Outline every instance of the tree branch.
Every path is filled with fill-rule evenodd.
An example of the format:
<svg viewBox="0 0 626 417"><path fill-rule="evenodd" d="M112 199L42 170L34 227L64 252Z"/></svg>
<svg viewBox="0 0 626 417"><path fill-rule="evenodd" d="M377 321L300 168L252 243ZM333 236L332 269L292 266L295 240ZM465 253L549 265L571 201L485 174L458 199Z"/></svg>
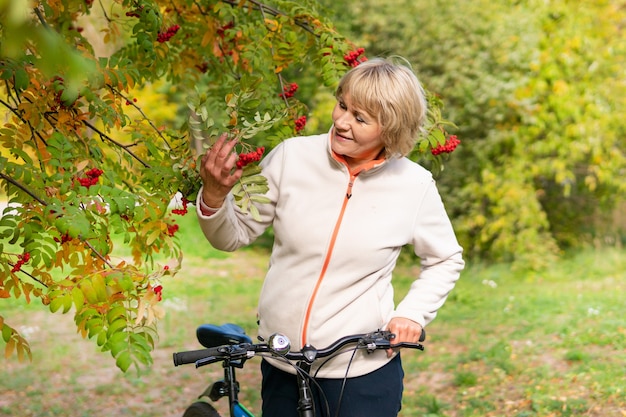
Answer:
<svg viewBox="0 0 626 417"><path fill-rule="evenodd" d="M11 177L2 172L0 172L0 178L1 178L12 184L23 191L29 195L35 200L44 206L46 206L48 203L40 198L31 191L26 187Z"/></svg>
<svg viewBox="0 0 626 417"><path fill-rule="evenodd" d="M39 20L41 24L46 30L50 30L50 26L47 23L44 17L39 9L39 7L34 7L33 9L35 14Z"/></svg>
<svg viewBox="0 0 626 417"><path fill-rule="evenodd" d="M35 277L31 274L21 269L20 268L19 272L23 273L36 282L40 284L46 288L48 288L48 285L47 285L42 281ZM11 266L13 266L16 265L11 262L9 262L10 267Z"/></svg>
<svg viewBox="0 0 626 417"><path fill-rule="evenodd" d="M103 261L106 265L112 269L115 267L101 254L86 240L83 239L79 237L79 238L85 245L89 247L96 256Z"/></svg>
<svg viewBox="0 0 626 417"><path fill-rule="evenodd" d="M286 15L286 14L277 9L271 7L260 2L256 0L247 0L251 3L256 7L251 7L254 9L267 12L273 16ZM294 18L294 23L301 28L315 36L318 36L308 23L300 19ZM230 5L239 7L239 0L220 0Z"/></svg>
<svg viewBox="0 0 626 417"><path fill-rule="evenodd" d="M129 149L129 146L121 144L105 133L100 130L88 121L84 120L83 123L84 124L95 132L103 139L105 139L110 142L122 149L129 154L146 168L152 168L148 163L144 161L138 156Z"/></svg>
<svg viewBox="0 0 626 417"><path fill-rule="evenodd" d="M149 124L166 145L169 150L173 150L171 145L158 129L150 118L148 118L141 108L135 104L132 100L125 96L119 91L112 86L108 85L107 86L113 93L117 94L124 99L125 99L128 104L136 108L143 117Z"/></svg>

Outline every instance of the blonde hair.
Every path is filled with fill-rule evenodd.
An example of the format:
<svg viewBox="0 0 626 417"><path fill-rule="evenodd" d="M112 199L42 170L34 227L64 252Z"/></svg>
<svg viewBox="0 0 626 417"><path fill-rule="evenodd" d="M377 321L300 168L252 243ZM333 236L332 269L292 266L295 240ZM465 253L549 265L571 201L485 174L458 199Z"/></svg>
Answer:
<svg viewBox="0 0 626 417"><path fill-rule="evenodd" d="M385 59L376 58L365 61L345 74L340 81L335 94L337 98L349 94L352 102L355 106L376 118L381 127L381 138L384 144L386 157L389 158L406 156L413 150L425 120L427 105L424 89L406 60L402 59L403 64L397 63L398 57Z"/></svg>

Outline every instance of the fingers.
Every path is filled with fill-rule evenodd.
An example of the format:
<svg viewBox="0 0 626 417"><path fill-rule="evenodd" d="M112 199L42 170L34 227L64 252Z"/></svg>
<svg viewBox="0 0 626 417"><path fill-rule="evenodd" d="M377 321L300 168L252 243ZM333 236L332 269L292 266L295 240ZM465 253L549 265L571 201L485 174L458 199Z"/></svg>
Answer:
<svg viewBox="0 0 626 417"><path fill-rule="evenodd" d="M392 342L397 343L404 342L415 343L419 342L422 332L422 326L418 323L408 319L404 318L395 318L390 321L388 326L388 330L395 334L395 338Z"/></svg>
<svg viewBox="0 0 626 417"><path fill-rule="evenodd" d="M238 156L233 150L238 141L234 140L228 141L226 133L222 134L211 148L207 150L202 160L202 167L208 172L215 176L228 177L235 166Z"/></svg>
<svg viewBox="0 0 626 417"><path fill-rule="evenodd" d="M420 324L409 319L397 317L391 320L386 328L396 336L391 341L392 344L397 344L402 342L413 343L418 343L422 333L422 327ZM386 352L389 359L394 353L394 349L388 349Z"/></svg>
<svg viewBox="0 0 626 417"><path fill-rule="evenodd" d="M207 151L203 157L202 163L205 168L209 167L218 166L221 168L226 162L234 156L236 159L236 155L233 155L233 149L237 142L238 141L227 141L228 133L223 133L211 147Z"/></svg>
<svg viewBox="0 0 626 417"><path fill-rule="evenodd" d="M236 163L238 159L238 155L234 152L234 148L237 143L237 140L228 140L228 136L225 132L217 140L206 152L201 159L200 174L203 184L203 197L206 203L210 205L210 202L222 202L227 194L241 177L242 173L242 169L236 167Z"/></svg>

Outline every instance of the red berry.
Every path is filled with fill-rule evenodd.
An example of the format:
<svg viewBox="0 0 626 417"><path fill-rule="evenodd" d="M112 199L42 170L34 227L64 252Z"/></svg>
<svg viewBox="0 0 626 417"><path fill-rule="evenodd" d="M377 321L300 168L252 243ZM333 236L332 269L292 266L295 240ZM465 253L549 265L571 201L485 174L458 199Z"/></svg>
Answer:
<svg viewBox="0 0 626 417"><path fill-rule="evenodd" d="M176 232L178 231L179 227L177 224L167 225L167 234L172 237L173 237Z"/></svg>
<svg viewBox="0 0 626 417"><path fill-rule="evenodd" d="M441 144L431 150L431 153L436 156L442 153L449 153L453 152L460 143L456 135L452 135L446 140L445 144Z"/></svg>
<svg viewBox="0 0 626 417"><path fill-rule="evenodd" d="M303 130L306 124L307 120L306 116L302 115L304 116L301 116L297 119L295 121L295 126L296 132Z"/></svg>
<svg viewBox="0 0 626 417"><path fill-rule="evenodd" d="M167 28L165 32L160 32L157 36L157 41L161 43L163 43L169 41L177 32L180 28L180 26L178 25L174 25L168 28Z"/></svg>
<svg viewBox="0 0 626 417"><path fill-rule="evenodd" d="M242 168L251 163L260 161L264 152L265 152L265 147L259 147L254 151L247 153L243 153L239 155L239 158L236 164L237 168Z"/></svg>

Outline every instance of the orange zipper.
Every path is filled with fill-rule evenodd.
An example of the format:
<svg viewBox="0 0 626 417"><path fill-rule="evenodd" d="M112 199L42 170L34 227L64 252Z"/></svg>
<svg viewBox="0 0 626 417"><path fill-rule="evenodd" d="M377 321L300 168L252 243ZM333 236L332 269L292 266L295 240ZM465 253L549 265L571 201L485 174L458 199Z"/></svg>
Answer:
<svg viewBox="0 0 626 417"><path fill-rule="evenodd" d="M348 186L341 210L333 231L332 237L328 249L323 265L322 269L318 278L307 308L304 320L301 341L301 346L305 346L308 336L308 332L309 322L313 306L318 292L327 270L332 254L336 240L348 202L352 194L352 188L357 175L358 174L351 174L350 180Z"/></svg>

